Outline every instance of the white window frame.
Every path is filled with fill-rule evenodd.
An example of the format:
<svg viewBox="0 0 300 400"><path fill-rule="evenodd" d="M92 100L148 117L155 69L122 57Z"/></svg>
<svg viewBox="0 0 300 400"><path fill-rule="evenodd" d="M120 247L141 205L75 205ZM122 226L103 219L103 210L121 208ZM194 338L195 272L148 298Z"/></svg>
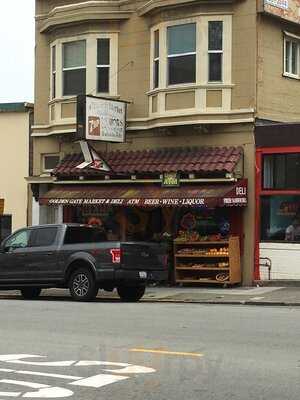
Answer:
<svg viewBox="0 0 300 400"><path fill-rule="evenodd" d="M300 36L295 35L288 32L284 32L284 36L283 63L283 76L295 79L300 79ZM286 70L286 46L287 42L294 43L297 45L297 72L298 73L294 74L291 72L292 68L292 57L290 58L289 63L289 71Z"/></svg>
<svg viewBox="0 0 300 400"><path fill-rule="evenodd" d="M151 30L150 61L150 91L180 88L199 86L203 86L228 85L232 85L232 14L226 15L204 15L173 21L163 22L152 27ZM172 85L168 85L168 80L167 71L168 67L167 40L167 28L170 26L186 24L188 23L196 23L196 79L196 83L184 83ZM223 32L222 81L209 81L208 68L208 21L223 21ZM154 31L159 30L160 45L159 52L160 65L159 82L159 88L154 88Z"/></svg>
<svg viewBox="0 0 300 400"><path fill-rule="evenodd" d="M189 52L172 54L168 54L168 42L166 43L167 47L167 69L166 73L167 81L166 83L168 87L171 87L184 84L196 84L197 64L197 23L193 22L187 24L196 24L195 25L195 32L196 36L195 40L196 44L196 50L193 52ZM195 55L195 81L193 82L182 83L174 84L170 84L169 81L169 59L185 56L189 56L190 55ZM167 34L168 28L172 26L188 25L184 24L180 23L181 24L176 24L167 26L166 30L166 34Z"/></svg>
<svg viewBox="0 0 300 400"><path fill-rule="evenodd" d="M109 41L109 64L98 64L98 61L97 64L97 81L96 79L97 89L99 85L98 78L98 69L103 68L108 68L108 78L109 76L108 89L109 89L108 92L97 92L98 94L102 93L105 94L109 93L110 89L110 85L111 69L111 42L110 38L98 38L97 41L100 39L108 39ZM97 52L98 50L98 45L97 47ZM97 60L98 58L98 53L97 55Z"/></svg>
<svg viewBox="0 0 300 400"><path fill-rule="evenodd" d="M71 96L69 95L65 95L63 94L64 82L64 72L80 70L85 70L85 77L87 74L87 65L86 67L87 61L85 56L85 65L83 65L76 67L71 67L65 68L63 64L64 56L64 45L68 43L79 42L85 42L85 50L87 53L87 42L84 40L74 40L76 41L71 41L63 43L61 47L62 57L62 95L65 96Z"/></svg>
<svg viewBox="0 0 300 400"><path fill-rule="evenodd" d="M159 75L160 77L160 56L159 58L160 52L160 34L159 30L154 30L152 34L153 36L153 61L152 65L153 71L153 82L152 89L156 89L159 88L160 84ZM155 56L155 42L156 32L158 32L158 54L159 55ZM155 85L155 73L156 69L155 68L157 62L158 64L158 74L157 81L158 83L156 87Z"/></svg>
<svg viewBox="0 0 300 400"><path fill-rule="evenodd" d="M209 50L209 40L208 43L207 51L208 53L208 67L207 74L208 74L207 79L209 83L222 83L223 81L223 60L224 56L223 52L224 44L224 28L222 23L222 50ZM209 55L211 54L220 54L222 55L221 60L221 80L213 81L214 80L209 80L209 66L210 68L209 59ZM212 20L208 21L208 31L209 29L209 22L224 22L219 20L215 19L217 20ZM209 36L209 31L208 33L208 38Z"/></svg>
<svg viewBox="0 0 300 400"><path fill-rule="evenodd" d="M63 95L63 56L62 51L64 43L82 40L86 40L86 94L97 95L104 95L108 97L118 97L118 32L112 32L110 33L96 33L80 35L75 35L71 37L60 38L54 41L50 44L50 50L52 53L52 47L56 45L56 98L52 100L60 100L74 98L74 95L66 96ZM98 85L97 78L97 39L107 38L110 39L110 63L109 86L109 93L99 93L97 90ZM52 74L52 70L51 68L50 79L50 89L51 99L53 93ZM52 61L52 56L50 53L51 63Z"/></svg>
<svg viewBox="0 0 300 400"><path fill-rule="evenodd" d="M46 154L42 154L42 173L50 173L54 170L52 169L46 169L45 166L45 161L46 157L51 157L51 156L60 158L60 154L58 153L44 153Z"/></svg>
<svg viewBox="0 0 300 400"><path fill-rule="evenodd" d="M54 99L56 96L57 85L56 80L57 60L56 49L56 45L52 45L54 46L51 46L51 87L51 99Z"/></svg>

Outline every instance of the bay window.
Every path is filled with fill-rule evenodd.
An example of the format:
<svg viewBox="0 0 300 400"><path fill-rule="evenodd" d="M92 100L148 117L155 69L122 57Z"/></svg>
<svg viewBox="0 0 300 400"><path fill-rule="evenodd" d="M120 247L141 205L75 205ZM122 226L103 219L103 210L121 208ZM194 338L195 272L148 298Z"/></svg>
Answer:
<svg viewBox="0 0 300 400"><path fill-rule="evenodd" d="M83 94L118 96L117 83L118 73L118 33L105 33L99 34L93 33L89 34L79 35L73 38L66 38L58 39L51 43L50 54L51 61L50 70L50 96L51 100L56 100Z"/></svg>
<svg viewBox="0 0 300 400"><path fill-rule="evenodd" d="M168 64L168 84L170 85L182 83L194 83L196 79L196 26L195 22L190 24L176 25L167 28Z"/></svg>
<svg viewBox="0 0 300 400"><path fill-rule="evenodd" d="M219 16L203 16L193 17L179 21L162 22L152 28L151 43L151 74L150 78L151 82L150 86L152 90L156 89L163 90L174 85L212 85L214 88L216 85L232 85L231 77L232 73L231 68L232 58L231 54L232 40L232 16L228 15L221 15Z"/></svg>

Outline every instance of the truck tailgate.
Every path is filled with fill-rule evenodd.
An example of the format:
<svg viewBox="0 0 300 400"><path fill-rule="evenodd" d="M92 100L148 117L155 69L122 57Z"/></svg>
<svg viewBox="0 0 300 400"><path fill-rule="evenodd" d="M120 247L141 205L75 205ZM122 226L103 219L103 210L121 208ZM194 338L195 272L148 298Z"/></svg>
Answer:
<svg viewBox="0 0 300 400"><path fill-rule="evenodd" d="M161 270L166 269L167 263L167 250L166 245L162 244L154 243L146 243L141 242L137 243L121 243L121 260L122 268L126 269L137 270Z"/></svg>

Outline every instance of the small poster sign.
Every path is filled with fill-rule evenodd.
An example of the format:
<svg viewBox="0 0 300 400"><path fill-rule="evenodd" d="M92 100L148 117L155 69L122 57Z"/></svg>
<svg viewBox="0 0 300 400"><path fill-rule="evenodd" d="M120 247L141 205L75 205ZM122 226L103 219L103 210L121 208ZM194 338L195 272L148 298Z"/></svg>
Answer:
<svg viewBox="0 0 300 400"><path fill-rule="evenodd" d="M180 180L178 172L169 172L167 173L163 173L162 182L162 186L165 187L178 187L180 184Z"/></svg>

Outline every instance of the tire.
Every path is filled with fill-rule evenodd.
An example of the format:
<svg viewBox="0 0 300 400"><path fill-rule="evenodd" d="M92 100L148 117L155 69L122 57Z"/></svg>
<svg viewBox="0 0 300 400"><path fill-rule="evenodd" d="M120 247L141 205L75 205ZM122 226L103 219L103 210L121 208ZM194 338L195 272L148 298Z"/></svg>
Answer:
<svg viewBox="0 0 300 400"><path fill-rule="evenodd" d="M136 302L140 300L143 296L145 292L146 287L144 286L118 286L117 289L118 294L123 302Z"/></svg>
<svg viewBox="0 0 300 400"><path fill-rule="evenodd" d="M21 293L23 298L26 299L31 300L29 299L34 299L38 298L41 292L41 288L35 288L27 287L29 288L25 288L21 289Z"/></svg>
<svg viewBox="0 0 300 400"><path fill-rule="evenodd" d="M95 278L92 272L88 268L79 268L72 272L71 276L69 280L69 289L73 300L78 301L89 301L94 300L97 294L98 290L96 283Z"/></svg>

